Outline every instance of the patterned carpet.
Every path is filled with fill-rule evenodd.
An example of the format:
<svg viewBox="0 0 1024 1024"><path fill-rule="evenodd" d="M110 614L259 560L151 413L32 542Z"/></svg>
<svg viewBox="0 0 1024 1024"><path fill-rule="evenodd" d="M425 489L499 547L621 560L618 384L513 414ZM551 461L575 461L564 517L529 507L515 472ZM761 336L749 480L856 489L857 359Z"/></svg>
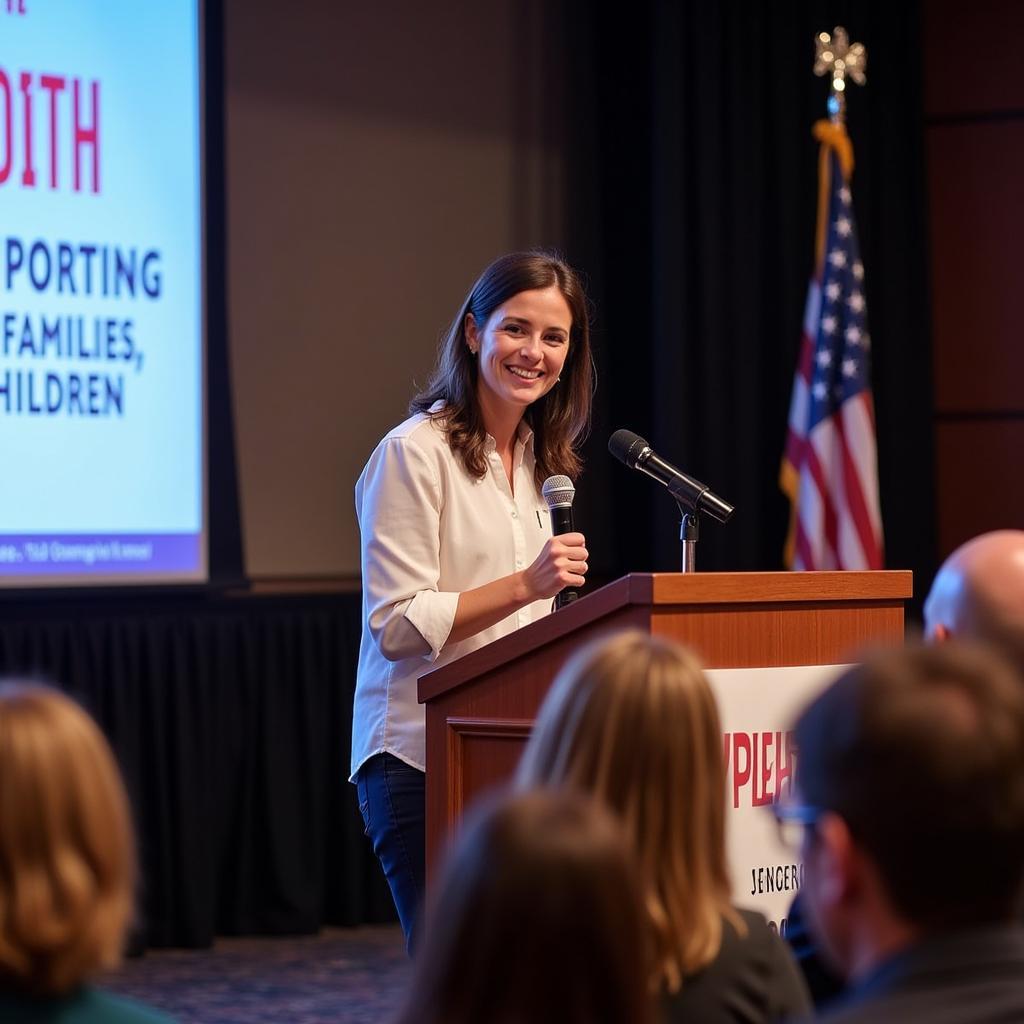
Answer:
<svg viewBox="0 0 1024 1024"><path fill-rule="evenodd" d="M104 978L101 986L160 1009L184 1024L317 1024L384 1024L400 1003L410 971L400 929L394 926L328 930L312 937L223 939L211 950L198 951L166 950L150 951L142 958L127 961L119 971Z"/></svg>

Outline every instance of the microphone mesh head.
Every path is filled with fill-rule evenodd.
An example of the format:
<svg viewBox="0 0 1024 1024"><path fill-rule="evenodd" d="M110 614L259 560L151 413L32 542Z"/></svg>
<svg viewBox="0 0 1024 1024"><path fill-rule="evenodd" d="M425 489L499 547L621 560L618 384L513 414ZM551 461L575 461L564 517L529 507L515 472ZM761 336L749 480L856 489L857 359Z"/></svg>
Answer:
<svg viewBox="0 0 1024 1024"><path fill-rule="evenodd" d="M563 475L554 475L547 478L542 485L542 494L549 508L572 505L575 493L575 489L571 479Z"/></svg>
<svg viewBox="0 0 1024 1024"><path fill-rule="evenodd" d="M630 468L636 468L637 457L650 445L646 440L633 432L625 429L618 429L610 438L608 447L611 454Z"/></svg>

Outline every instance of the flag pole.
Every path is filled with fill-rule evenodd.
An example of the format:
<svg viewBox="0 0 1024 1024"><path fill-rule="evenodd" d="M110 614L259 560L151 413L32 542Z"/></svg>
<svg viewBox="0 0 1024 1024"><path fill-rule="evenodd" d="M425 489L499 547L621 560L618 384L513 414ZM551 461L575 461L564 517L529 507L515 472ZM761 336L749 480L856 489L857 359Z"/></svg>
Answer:
<svg viewBox="0 0 1024 1024"><path fill-rule="evenodd" d="M865 46L860 43L850 44L847 30L841 26L836 26L832 33L820 32L814 41L816 46L814 72L819 78L830 73L832 80L827 107L830 121L835 124L845 125L845 96L847 75L858 85L865 85L867 56Z"/></svg>
<svg viewBox="0 0 1024 1024"><path fill-rule="evenodd" d="M820 77L831 75L830 91L827 103L828 119L816 122L813 129L814 136L821 144L819 159L819 199L816 234L816 271L820 279L827 231L828 206L831 188L831 168L830 151L835 152L845 181L849 183L854 168L853 147L846 130L846 84L847 76L859 86L866 83L867 52L862 43L850 43L845 27L836 26L832 33L820 32L815 38L814 74Z"/></svg>
<svg viewBox="0 0 1024 1024"><path fill-rule="evenodd" d="M863 43L850 44L846 30L840 26L815 36L815 75L831 77L826 118L814 123L813 133L819 144L819 186L814 267L809 287L779 483L791 504L790 524L784 552L786 566L796 569L873 569L884 565L877 479L877 461L870 379L870 340L867 327L863 278L849 186L853 168L853 147L845 127L847 82L864 85L867 56Z"/></svg>

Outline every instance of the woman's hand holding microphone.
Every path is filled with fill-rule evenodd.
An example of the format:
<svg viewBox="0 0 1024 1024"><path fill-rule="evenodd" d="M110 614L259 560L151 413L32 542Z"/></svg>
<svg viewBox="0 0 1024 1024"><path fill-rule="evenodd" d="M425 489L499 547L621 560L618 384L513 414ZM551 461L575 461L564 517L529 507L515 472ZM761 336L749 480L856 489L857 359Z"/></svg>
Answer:
<svg viewBox="0 0 1024 1024"><path fill-rule="evenodd" d="M566 588L579 588L584 585L588 554L583 533L573 532L554 536L548 539L537 558L524 572L524 581L533 601L553 597Z"/></svg>

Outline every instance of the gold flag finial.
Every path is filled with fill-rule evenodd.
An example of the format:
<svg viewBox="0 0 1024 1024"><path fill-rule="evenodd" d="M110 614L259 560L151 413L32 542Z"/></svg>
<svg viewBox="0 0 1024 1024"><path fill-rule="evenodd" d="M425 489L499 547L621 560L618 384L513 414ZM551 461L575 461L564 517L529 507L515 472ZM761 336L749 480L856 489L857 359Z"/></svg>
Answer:
<svg viewBox="0 0 1024 1024"><path fill-rule="evenodd" d="M865 46L860 43L850 44L846 28L836 26L832 33L822 32L815 37L815 54L814 73L819 76L831 74L831 89L828 104L829 117L833 122L842 123L845 116L845 100L846 78L851 78L857 85L864 85L867 56Z"/></svg>

